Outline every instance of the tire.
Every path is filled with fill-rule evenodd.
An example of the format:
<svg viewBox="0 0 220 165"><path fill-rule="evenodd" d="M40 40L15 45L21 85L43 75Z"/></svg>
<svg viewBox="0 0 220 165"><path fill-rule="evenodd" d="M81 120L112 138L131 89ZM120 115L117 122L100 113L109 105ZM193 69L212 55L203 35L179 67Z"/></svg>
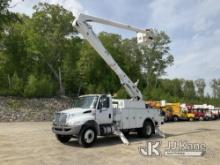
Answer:
<svg viewBox="0 0 220 165"><path fill-rule="evenodd" d="M142 133L141 133L143 137L147 138L151 137L154 132L154 126L152 122L150 121L146 121L144 124L143 128L142 129Z"/></svg>
<svg viewBox="0 0 220 165"><path fill-rule="evenodd" d="M57 133L56 138L62 143L67 143L71 138L71 136L69 135L58 135Z"/></svg>
<svg viewBox="0 0 220 165"><path fill-rule="evenodd" d="M193 121L193 118L191 117L190 116L189 121Z"/></svg>
<svg viewBox="0 0 220 165"><path fill-rule="evenodd" d="M94 144L97 139L97 134L96 129L92 126L86 126L83 128L82 129L79 134L78 140L80 145L86 148L90 147Z"/></svg>
<svg viewBox="0 0 220 165"><path fill-rule="evenodd" d="M205 117L205 121L208 121L209 119L209 117Z"/></svg>
<svg viewBox="0 0 220 165"><path fill-rule="evenodd" d="M179 120L178 116L174 116L173 119L173 121L177 122Z"/></svg>
<svg viewBox="0 0 220 165"><path fill-rule="evenodd" d="M199 120L202 121L205 119L203 117L199 117Z"/></svg>

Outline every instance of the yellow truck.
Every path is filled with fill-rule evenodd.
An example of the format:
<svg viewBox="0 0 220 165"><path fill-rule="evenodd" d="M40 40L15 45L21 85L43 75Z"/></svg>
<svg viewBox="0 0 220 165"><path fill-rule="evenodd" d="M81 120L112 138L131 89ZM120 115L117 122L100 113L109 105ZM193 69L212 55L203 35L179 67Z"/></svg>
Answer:
<svg viewBox="0 0 220 165"><path fill-rule="evenodd" d="M193 121L195 119L195 115L193 113L189 113L187 109L188 108L181 107L180 103L168 103L168 107L169 105L172 109L172 117L173 121L186 120Z"/></svg>
<svg viewBox="0 0 220 165"><path fill-rule="evenodd" d="M181 106L181 104L179 103L162 103L162 101L149 101L147 102L151 107L162 110L164 112L165 120L166 121L175 121L184 120L193 121L195 119L195 115L193 113L189 113L185 107Z"/></svg>

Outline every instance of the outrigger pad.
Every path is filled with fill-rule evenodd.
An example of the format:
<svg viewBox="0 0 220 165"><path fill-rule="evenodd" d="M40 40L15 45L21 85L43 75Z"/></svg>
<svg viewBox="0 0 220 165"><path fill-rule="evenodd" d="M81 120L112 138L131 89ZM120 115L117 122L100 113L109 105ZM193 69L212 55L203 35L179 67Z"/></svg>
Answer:
<svg viewBox="0 0 220 165"><path fill-rule="evenodd" d="M114 134L115 134L120 137L120 138L124 144L129 145L129 141L127 139L121 131L117 129L115 129Z"/></svg>
<svg viewBox="0 0 220 165"><path fill-rule="evenodd" d="M165 134L158 128L160 127L156 127L155 129L155 133L162 137L163 138L165 138Z"/></svg>
<svg viewBox="0 0 220 165"><path fill-rule="evenodd" d="M120 124L118 123L114 123L114 128L113 126L114 130L114 134L120 137L121 140L124 144L129 145L129 142L122 132L120 130L118 125Z"/></svg>

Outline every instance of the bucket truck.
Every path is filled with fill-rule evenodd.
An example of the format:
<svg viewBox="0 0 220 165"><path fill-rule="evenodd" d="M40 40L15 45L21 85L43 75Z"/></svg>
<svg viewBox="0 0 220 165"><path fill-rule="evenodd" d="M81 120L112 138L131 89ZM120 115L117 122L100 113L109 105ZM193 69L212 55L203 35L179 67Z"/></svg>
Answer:
<svg viewBox="0 0 220 165"><path fill-rule="evenodd" d="M97 136L118 135L125 144L129 144L129 143L123 133L128 133L131 131L136 131L139 135L147 138L152 136L150 135L157 133L162 136L165 136L158 128L164 121L163 117L158 110L150 108L146 108L145 103L142 99L144 99L140 91L137 87L137 83L133 83L127 75L123 71L112 57L110 53L106 50L94 32L91 25L88 23L95 22L137 32L138 43L145 42L143 43L148 43L153 39L151 33L151 29L144 30L134 27L116 22L111 21L87 15L81 14L74 20L73 25L83 37L84 39L88 41L106 63L115 73L131 98L132 99L114 99L111 95L103 94L92 94L80 96L76 102L73 108L65 110L55 113L54 117L52 130L60 142L65 143L69 141L73 137L78 138L78 143L84 147L90 147L97 140Z"/></svg>

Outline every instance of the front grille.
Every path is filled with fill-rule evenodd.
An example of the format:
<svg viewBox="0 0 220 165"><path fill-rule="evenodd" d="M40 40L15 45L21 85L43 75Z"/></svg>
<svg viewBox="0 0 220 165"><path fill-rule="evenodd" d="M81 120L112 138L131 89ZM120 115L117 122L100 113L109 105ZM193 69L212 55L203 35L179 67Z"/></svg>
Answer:
<svg viewBox="0 0 220 165"><path fill-rule="evenodd" d="M67 114L63 113L56 113L55 116L54 121L54 125L60 126L64 126L66 123L67 118Z"/></svg>

